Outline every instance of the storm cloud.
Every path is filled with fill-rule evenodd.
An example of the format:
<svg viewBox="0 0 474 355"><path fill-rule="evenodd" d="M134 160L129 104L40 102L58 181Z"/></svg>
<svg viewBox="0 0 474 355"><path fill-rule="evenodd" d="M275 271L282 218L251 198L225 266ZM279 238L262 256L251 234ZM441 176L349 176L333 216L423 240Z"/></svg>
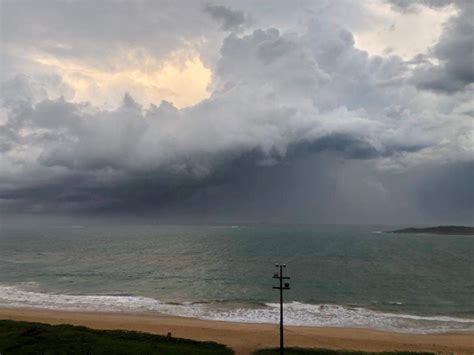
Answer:
<svg viewBox="0 0 474 355"><path fill-rule="evenodd" d="M432 51L432 55L438 62L438 64L427 64L418 69L414 74L414 80L416 84L420 88L451 93L462 90L466 87L474 83L474 27L473 23L474 15L474 2L461 0L456 3L458 6L458 14L446 23L444 32Z"/></svg>
<svg viewBox="0 0 474 355"><path fill-rule="evenodd" d="M260 15L265 10L256 6L255 11L244 2L234 3L232 8L220 3L191 3L190 7L147 2L97 3L106 15L102 23L88 17L89 5L54 1L45 3L6 1L2 13L5 69L2 75L0 207L4 212L129 213L148 213L163 220L224 221L348 222L469 221L473 211L472 191L465 176L472 176L472 61L468 62L472 51L472 6L466 2L456 3L458 13L448 20L437 43L409 62L394 54L378 57L357 46L357 36L343 22L344 17L332 17L345 5L336 3L310 11L310 4L297 4L305 21L283 20L288 2L276 8L275 17ZM168 71L191 68L201 59L213 74L207 96L195 104L179 107L169 100L143 105L140 94L123 92L121 102L114 107L76 100L85 68L99 78L107 78L118 68L109 59L116 49L131 45L147 48L128 52L135 63L148 63L151 56L163 59ZM30 29L15 31L14 19L27 15L38 8ZM15 48L32 48L41 54L39 63L19 55ZM188 54L172 60L169 54L184 46ZM408 11L409 3L392 2L401 11ZM66 62L67 79L57 69ZM76 19L68 27L59 17ZM430 4L441 12L446 3ZM80 18L91 22L92 26L79 25ZM444 188L454 181L457 188ZM127 66L126 74L136 75Z"/></svg>

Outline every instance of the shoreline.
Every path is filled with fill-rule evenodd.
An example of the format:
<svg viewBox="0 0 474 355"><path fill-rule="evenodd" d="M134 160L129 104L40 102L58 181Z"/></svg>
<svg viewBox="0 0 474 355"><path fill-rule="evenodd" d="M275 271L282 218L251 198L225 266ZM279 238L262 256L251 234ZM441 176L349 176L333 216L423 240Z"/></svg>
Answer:
<svg viewBox="0 0 474 355"><path fill-rule="evenodd" d="M136 296L129 294L68 294L46 293L40 291L13 285L0 285L0 308L14 308L37 309L78 312L87 312L136 313L140 314L145 313L194 318L212 321L219 321L252 324L274 324L278 322L279 316L279 304L274 302L230 301L223 300L215 301L179 302L164 301L146 296ZM474 332L474 319L470 312L471 317L467 318L446 314L422 314L412 313L399 309L378 309L369 305L326 303L312 304L293 301L285 303L285 324L289 326L329 328L363 328L397 333L420 334L436 334L448 332ZM389 302L390 305L403 305L398 302Z"/></svg>
<svg viewBox="0 0 474 355"><path fill-rule="evenodd" d="M257 349L278 346L278 324L240 323L226 321L206 320L152 313L92 312L55 310L35 308L14 308L0 307L0 319L5 319L53 324L67 324L84 326L96 329L109 329L132 330L165 335L169 332L176 337L205 341L213 341L227 345L235 350L236 354L248 354ZM410 334L362 328L341 328L294 326L285 326L285 346L291 346L370 351L393 351L397 350L414 351L424 351L463 354L474 354L474 332L456 332L424 334Z"/></svg>

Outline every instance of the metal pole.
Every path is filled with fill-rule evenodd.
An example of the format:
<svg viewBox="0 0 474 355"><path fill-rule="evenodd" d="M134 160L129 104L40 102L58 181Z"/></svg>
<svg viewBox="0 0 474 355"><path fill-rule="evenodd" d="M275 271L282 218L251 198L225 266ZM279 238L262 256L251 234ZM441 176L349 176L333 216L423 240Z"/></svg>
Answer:
<svg viewBox="0 0 474 355"><path fill-rule="evenodd" d="M283 314L283 272L282 265L280 265L280 275L279 279L280 283L280 355L284 355L284 341Z"/></svg>
<svg viewBox="0 0 474 355"><path fill-rule="evenodd" d="M279 280L279 286L277 287L273 287L273 289L278 289L280 292L280 355L284 355L284 337L283 316L283 291L286 290L290 290L289 283L283 283L284 278L285 279L291 279L288 277L283 276L283 268L287 268L285 264L277 264L274 266L279 267L279 272L274 275L273 278L278 278Z"/></svg>

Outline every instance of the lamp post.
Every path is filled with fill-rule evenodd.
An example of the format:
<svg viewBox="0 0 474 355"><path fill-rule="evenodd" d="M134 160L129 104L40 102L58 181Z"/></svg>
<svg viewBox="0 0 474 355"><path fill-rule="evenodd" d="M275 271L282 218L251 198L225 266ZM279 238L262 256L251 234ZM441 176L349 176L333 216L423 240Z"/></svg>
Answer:
<svg viewBox="0 0 474 355"><path fill-rule="evenodd" d="M284 277L283 274L283 268L286 268L286 264L275 264L275 267L279 268L279 272L276 272L272 278L279 279L279 286L276 286L272 288L274 289L278 289L280 292L280 354L283 355L284 353L284 340L283 317L283 290L290 290L289 283L283 283L283 280L290 279L290 277Z"/></svg>

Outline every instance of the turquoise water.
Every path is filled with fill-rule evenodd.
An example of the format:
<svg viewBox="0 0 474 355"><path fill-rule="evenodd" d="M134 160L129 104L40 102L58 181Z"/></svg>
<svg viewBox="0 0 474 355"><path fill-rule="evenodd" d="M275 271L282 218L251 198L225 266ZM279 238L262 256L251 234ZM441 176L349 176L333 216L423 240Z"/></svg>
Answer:
<svg viewBox="0 0 474 355"><path fill-rule="evenodd" d="M2 225L0 237L0 306L22 306L67 309L162 312L186 316L247 322L273 322L278 320L277 306L278 294L272 287L275 262L286 263L292 289L285 293L288 324L323 326L354 326L420 332L455 330L474 330L474 238L463 236L384 234L377 231L393 228L389 226L189 226L122 225L95 223L90 225Z"/></svg>

